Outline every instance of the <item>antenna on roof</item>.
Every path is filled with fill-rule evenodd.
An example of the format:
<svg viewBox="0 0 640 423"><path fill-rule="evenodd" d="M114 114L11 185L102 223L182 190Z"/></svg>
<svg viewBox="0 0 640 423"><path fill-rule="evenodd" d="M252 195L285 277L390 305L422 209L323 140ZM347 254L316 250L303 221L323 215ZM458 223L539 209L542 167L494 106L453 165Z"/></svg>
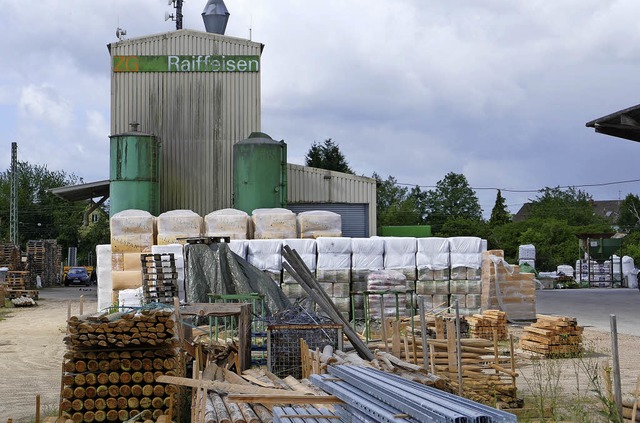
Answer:
<svg viewBox="0 0 640 423"><path fill-rule="evenodd" d="M183 17L182 10L183 0L168 0L168 5L172 5L176 10L175 15L165 12L165 21L168 21L170 19L176 21L176 29L178 30L182 29L183 25Z"/></svg>
<svg viewBox="0 0 640 423"><path fill-rule="evenodd" d="M119 41L122 41L127 33L126 30L122 29L123 28L118 27L115 34Z"/></svg>

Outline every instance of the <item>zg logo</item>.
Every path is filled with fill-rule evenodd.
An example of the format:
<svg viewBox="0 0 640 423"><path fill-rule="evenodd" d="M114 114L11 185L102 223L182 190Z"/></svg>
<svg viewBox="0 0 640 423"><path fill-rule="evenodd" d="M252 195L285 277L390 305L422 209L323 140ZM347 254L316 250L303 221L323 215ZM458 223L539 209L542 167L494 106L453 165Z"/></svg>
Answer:
<svg viewBox="0 0 640 423"><path fill-rule="evenodd" d="M139 71L139 56L114 56L114 67L113 72L135 72Z"/></svg>

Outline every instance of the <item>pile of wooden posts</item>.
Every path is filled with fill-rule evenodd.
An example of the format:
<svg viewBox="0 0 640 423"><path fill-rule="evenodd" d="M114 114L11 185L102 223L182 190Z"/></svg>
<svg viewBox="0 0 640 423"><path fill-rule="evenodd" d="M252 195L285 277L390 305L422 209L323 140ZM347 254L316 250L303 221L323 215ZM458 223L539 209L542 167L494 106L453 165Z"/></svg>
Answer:
<svg viewBox="0 0 640 423"><path fill-rule="evenodd" d="M365 360L353 353L349 353L339 350L335 350L330 346L325 347L321 352L319 349L314 350L310 350L306 342L301 339L302 373L303 379L307 379L311 374L326 374L328 365L339 365L344 364L375 368L382 371L389 372L410 380L440 389L446 389L446 383L444 379L434 375L427 369L421 366L402 360L390 353L377 350L374 353L375 357L372 361Z"/></svg>
<svg viewBox="0 0 640 423"><path fill-rule="evenodd" d="M576 355L582 351L582 339L583 327L578 326L576 318L563 316L555 316L538 314L536 322L524 328L522 337L520 341L520 347L524 350L530 351L542 354L546 356L559 357Z"/></svg>
<svg viewBox="0 0 640 423"><path fill-rule="evenodd" d="M173 310L168 308L152 308L129 312L103 313L69 317L65 342L68 347L64 357L61 391L60 408L63 417L79 421L124 421L134 417L157 420L162 415L175 415L174 396L178 390L175 386L160 384L157 380L162 376L175 376L181 373L180 357L174 332L176 322Z"/></svg>
<svg viewBox="0 0 640 423"><path fill-rule="evenodd" d="M451 388L454 392L481 403L492 405L498 404L503 408L518 408L522 406L522 400L517 398L516 373L513 339L510 339L509 354L501 354L496 335L492 341L483 339L456 339L455 334L455 325L454 321L448 321L447 337L440 335L435 339L428 339L429 368L433 374L447 379Z"/></svg>
<svg viewBox="0 0 640 423"><path fill-rule="evenodd" d="M192 378L161 376L158 382L169 383L193 388L193 394L191 406L192 413L190 421L210 423L218 422L223 423L258 423L262 422L269 423L273 422L272 406L276 404L305 404L312 405L337 403L341 401L317 388L305 381L301 382L290 376L282 379L264 369L248 369L239 374L209 362L203 370L195 371Z"/></svg>
<svg viewBox="0 0 640 423"><path fill-rule="evenodd" d="M472 338L481 338L491 340L493 340L494 334L497 331L498 340L504 340L508 339L508 334L507 317L505 312L498 310L486 310L479 314L475 314L466 318L469 325L469 332Z"/></svg>
<svg viewBox="0 0 640 423"><path fill-rule="evenodd" d="M72 316L68 322L68 333L64 340L67 345L78 348L102 348L111 347L122 348L126 347L145 348L150 348L162 346L171 347L176 346L177 342L174 329L175 321L172 317L173 312L166 309L146 309L148 310L96 314L87 316Z"/></svg>

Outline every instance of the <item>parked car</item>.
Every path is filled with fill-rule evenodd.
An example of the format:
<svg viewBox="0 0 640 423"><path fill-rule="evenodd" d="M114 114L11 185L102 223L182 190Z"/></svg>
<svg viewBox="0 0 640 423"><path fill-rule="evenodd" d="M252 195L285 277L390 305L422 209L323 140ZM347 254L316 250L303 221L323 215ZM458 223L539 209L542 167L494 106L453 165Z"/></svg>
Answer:
<svg viewBox="0 0 640 423"><path fill-rule="evenodd" d="M84 267L71 267L68 271L63 282L64 286L75 285L77 284L80 285L90 286L91 282L90 277L87 271Z"/></svg>

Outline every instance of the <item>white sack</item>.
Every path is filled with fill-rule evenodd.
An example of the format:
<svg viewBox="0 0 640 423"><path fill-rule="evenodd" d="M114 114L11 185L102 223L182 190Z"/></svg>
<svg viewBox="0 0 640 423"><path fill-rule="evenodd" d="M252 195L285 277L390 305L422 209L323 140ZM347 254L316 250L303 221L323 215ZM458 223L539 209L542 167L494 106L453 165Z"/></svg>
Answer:
<svg viewBox="0 0 640 423"><path fill-rule="evenodd" d="M100 311L109 307L112 305L112 283L111 274L112 258L111 245L96 245L96 256L97 260L96 264L97 288L97 311Z"/></svg>
<svg viewBox="0 0 640 423"><path fill-rule="evenodd" d="M443 270L450 267L450 255L449 242L447 238L431 237L433 238L418 238L417 242L416 265L418 269Z"/></svg>
<svg viewBox="0 0 640 423"><path fill-rule="evenodd" d="M341 254L352 254L351 238L345 237L320 237L316 239L317 245L317 251L319 255L324 253Z"/></svg>
<svg viewBox="0 0 640 423"><path fill-rule="evenodd" d="M242 240L250 238L250 218L247 212L235 209L228 208L212 212L206 215L204 219L204 230L205 236L211 237L216 236L228 236L233 240L235 239Z"/></svg>
<svg viewBox="0 0 640 423"><path fill-rule="evenodd" d="M341 215L333 212L317 210L318 211L310 211L302 212L297 215L297 225L300 238L317 238L321 236L334 237L338 237L342 236L342 224Z"/></svg>

